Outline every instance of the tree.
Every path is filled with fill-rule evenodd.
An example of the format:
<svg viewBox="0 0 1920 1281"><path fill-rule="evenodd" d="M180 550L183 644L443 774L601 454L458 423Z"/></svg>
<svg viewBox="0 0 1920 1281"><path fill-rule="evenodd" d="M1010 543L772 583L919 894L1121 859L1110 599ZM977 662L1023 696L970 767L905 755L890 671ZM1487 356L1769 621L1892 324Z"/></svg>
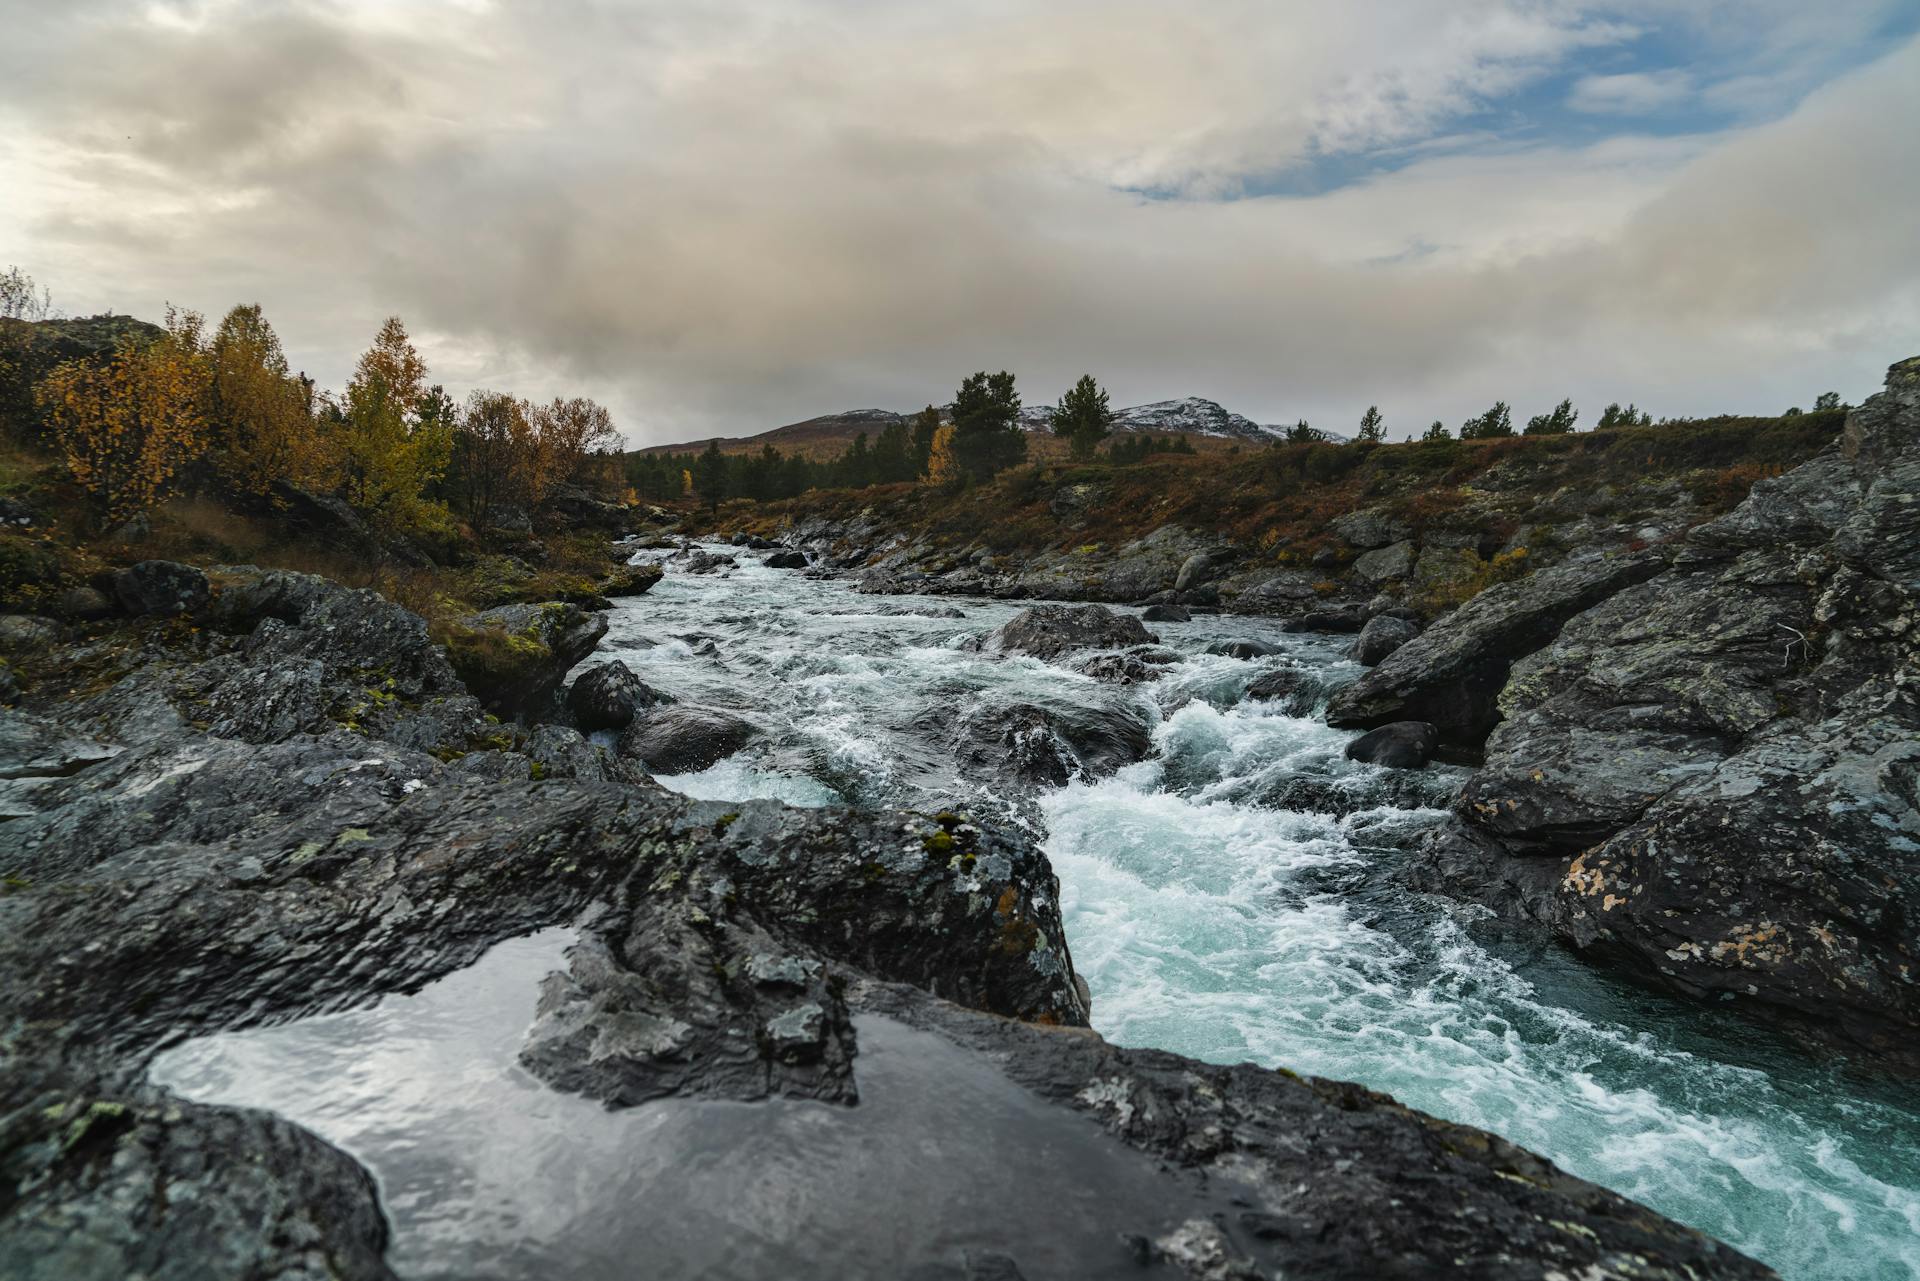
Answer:
<svg viewBox="0 0 1920 1281"><path fill-rule="evenodd" d="M1026 436L1019 423L1020 398L1016 390L1014 375L1005 371L990 375L982 371L964 380L951 407L953 435L952 451L963 472L973 481L984 481L1000 471L1024 461L1027 450Z"/></svg>
<svg viewBox="0 0 1920 1281"><path fill-rule="evenodd" d="M955 487L964 482L966 474L954 446L956 428L951 425L942 425L935 433L931 444L929 462L926 474L926 483L940 487Z"/></svg>
<svg viewBox="0 0 1920 1281"><path fill-rule="evenodd" d="M279 480L302 486L329 486L338 468L331 441L315 421L310 408L310 387L291 373L279 339L257 303L233 307L222 320L208 348L210 374L206 417L217 468L223 479L242 493L264 495Z"/></svg>
<svg viewBox="0 0 1920 1281"><path fill-rule="evenodd" d="M1435 419L1422 437L1422 441L1443 441L1451 439L1451 435L1441 420Z"/></svg>
<svg viewBox="0 0 1920 1281"><path fill-rule="evenodd" d="M1651 426L1652 422L1650 414L1637 411L1637 407L1631 404L1624 409L1616 402L1608 404L1596 424L1596 430Z"/></svg>
<svg viewBox="0 0 1920 1281"><path fill-rule="evenodd" d="M534 467L535 435L524 400L502 393L478 390L470 394L459 418L448 476L450 492L470 519L483 523L493 520L497 510L523 500L532 483L528 478Z"/></svg>
<svg viewBox="0 0 1920 1281"><path fill-rule="evenodd" d="M1108 393L1089 375L1083 375L1061 399L1051 421L1051 428L1055 435L1068 439L1073 457L1080 459L1092 458L1101 442L1111 434L1113 418Z"/></svg>
<svg viewBox="0 0 1920 1281"><path fill-rule="evenodd" d="M353 505L389 527L405 529L433 523L436 513L424 493L443 475L451 456L451 424L432 416L423 418L419 410L426 398L425 366L398 316L385 320L372 345L360 358L342 404L343 464L346 497Z"/></svg>
<svg viewBox="0 0 1920 1281"><path fill-rule="evenodd" d="M908 428L904 422L894 422L883 429L872 449L875 479L881 484L890 484L913 479L919 471L914 459Z"/></svg>
<svg viewBox="0 0 1920 1281"><path fill-rule="evenodd" d="M0 423L20 438L34 436L33 410L35 406L34 384L37 375L35 355L36 324L52 315L51 294L15 265L0 275Z"/></svg>
<svg viewBox="0 0 1920 1281"><path fill-rule="evenodd" d="M925 475L929 465L934 439L942 424L940 412L931 404L912 418L910 427L911 449L914 465L914 476Z"/></svg>
<svg viewBox="0 0 1920 1281"><path fill-rule="evenodd" d="M1815 412L1836 411L1845 408L1838 392L1829 391L1820 394L1815 401L1814 406Z"/></svg>
<svg viewBox="0 0 1920 1281"><path fill-rule="evenodd" d="M1498 401L1486 413L1474 418L1470 418L1463 423L1460 433L1460 439L1467 440L1512 437L1514 433L1511 423L1510 410L1507 402Z"/></svg>
<svg viewBox="0 0 1920 1281"><path fill-rule="evenodd" d="M545 501L560 485L590 483L589 464L594 457L611 449L619 439L609 411L589 398L577 397L566 399L557 398L546 405L528 412L536 440L535 468L529 508Z"/></svg>
<svg viewBox="0 0 1920 1281"><path fill-rule="evenodd" d="M1293 427L1286 429L1285 440L1289 443L1310 443L1324 440L1324 433L1312 428L1306 420L1300 419Z"/></svg>
<svg viewBox="0 0 1920 1281"><path fill-rule="evenodd" d="M717 513L717 508L726 494L728 475L728 461L720 448L719 442L716 438L699 457L692 472L693 487L701 501L707 505L710 512Z"/></svg>
<svg viewBox="0 0 1920 1281"><path fill-rule="evenodd" d="M206 451L206 428L203 412L209 373L202 338L203 319L196 313L167 307L165 334L149 343L124 343L104 366L72 360L55 367L41 383L37 394L50 415L55 439L75 481L84 492L96 527L114 524L148 510L165 495L177 470Z"/></svg>
<svg viewBox="0 0 1920 1281"><path fill-rule="evenodd" d="M1559 435L1572 433L1579 415L1572 405L1570 399L1564 399L1550 413L1531 417L1524 431L1525 435Z"/></svg>
<svg viewBox="0 0 1920 1281"><path fill-rule="evenodd" d="M1385 440L1385 432L1383 419L1377 406L1370 406L1362 416L1354 443L1379 443Z"/></svg>

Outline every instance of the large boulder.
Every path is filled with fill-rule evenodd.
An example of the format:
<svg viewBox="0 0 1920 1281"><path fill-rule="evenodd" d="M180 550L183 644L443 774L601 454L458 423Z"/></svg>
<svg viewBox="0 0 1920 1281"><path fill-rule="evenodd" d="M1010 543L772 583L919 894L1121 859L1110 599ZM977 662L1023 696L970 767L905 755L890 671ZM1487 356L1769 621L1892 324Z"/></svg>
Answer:
<svg viewBox="0 0 1920 1281"><path fill-rule="evenodd" d="M1099 604L1071 605L1049 604L1028 607L983 638L980 646L985 653L1022 654L1049 660L1076 650L1116 649L1159 642L1134 615L1117 613Z"/></svg>
<svg viewBox="0 0 1920 1281"><path fill-rule="evenodd" d="M645 594L660 582L663 576L663 569L656 563L649 562L635 565L622 565L601 579L596 589L600 595L610 598L634 597Z"/></svg>
<svg viewBox="0 0 1920 1281"><path fill-rule="evenodd" d="M800 551L788 549L774 551L763 559L762 564L769 568L778 569L804 569L808 567L809 561L805 553Z"/></svg>
<svg viewBox="0 0 1920 1281"><path fill-rule="evenodd" d="M1344 514L1330 522L1329 529L1351 547L1364 551L1382 548L1409 539L1412 535L1412 528L1406 521L1379 508L1369 508Z"/></svg>
<svg viewBox="0 0 1920 1281"><path fill-rule="evenodd" d="M1346 728L1370 728L1400 720L1423 720L1435 725L1445 741L1477 744L1499 719L1497 699L1513 663L1549 643L1568 620L1626 587L1656 575L1666 566L1661 555L1651 551L1641 554L1570 561L1484 591L1387 657L1380 665L1336 695L1328 707L1329 724Z"/></svg>
<svg viewBox="0 0 1920 1281"><path fill-rule="evenodd" d="M1382 614L1368 620L1348 652L1350 658L1364 666L1376 666L1420 633L1417 623L1394 615Z"/></svg>
<svg viewBox="0 0 1920 1281"><path fill-rule="evenodd" d="M1000 775L1018 783L1060 786L1072 780L1098 778L1146 757L1151 749L1152 727L1132 704L1115 702L1098 706L1059 704L1044 706L1027 703L976 708L962 713L953 727L951 749L971 777Z"/></svg>
<svg viewBox="0 0 1920 1281"><path fill-rule="evenodd" d="M549 717L557 708L557 693L567 673L591 652L609 627L605 616L565 602L507 605L472 615L450 630L447 640L448 655L466 687L497 715L528 721Z"/></svg>
<svg viewBox="0 0 1920 1281"><path fill-rule="evenodd" d="M1666 572L1622 584L1513 666L1498 699L1501 720L1457 806L1463 827L1436 836L1415 866L1415 881L1538 923L1572 945L1687 995L1758 1004L1797 1018L1815 1033L1887 1061L1920 1067L1920 989L1911 981L1920 940L1920 694L1912 675L1920 661L1920 359L1893 367L1886 390L1852 413L1839 445L1785 476L1762 481L1732 513L1693 531ZM1393 689L1375 688L1349 707L1369 710L1432 696L1407 666ZM1374 672L1379 678L1449 625L1443 622ZM1562 567L1590 578L1601 567Z"/></svg>
<svg viewBox="0 0 1920 1281"><path fill-rule="evenodd" d="M1354 561L1352 571L1357 578L1372 585L1408 578L1413 573L1414 555L1413 545L1407 541L1401 541L1365 553Z"/></svg>
<svg viewBox="0 0 1920 1281"><path fill-rule="evenodd" d="M741 717L719 709L682 704L655 708L632 722L618 740L621 755L643 762L654 773L672 775L698 772L741 750L759 731L757 727Z"/></svg>
<svg viewBox="0 0 1920 1281"><path fill-rule="evenodd" d="M618 659L590 668L574 680L567 693L567 705L578 727L585 731L623 729L641 711L673 700L648 685Z"/></svg>

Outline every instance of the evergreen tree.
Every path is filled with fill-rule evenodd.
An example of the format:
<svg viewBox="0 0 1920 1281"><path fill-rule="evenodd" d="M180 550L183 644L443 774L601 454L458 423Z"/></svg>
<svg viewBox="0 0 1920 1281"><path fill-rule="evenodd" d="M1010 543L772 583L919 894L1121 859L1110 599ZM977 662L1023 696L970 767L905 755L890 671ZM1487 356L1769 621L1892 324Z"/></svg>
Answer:
<svg viewBox="0 0 1920 1281"><path fill-rule="evenodd" d="M1069 441L1073 456L1078 459L1092 458L1099 444L1111 434L1113 418L1108 393L1098 385L1090 375L1084 375L1061 399L1051 422L1053 432Z"/></svg>
<svg viewBox="0 0 1920 1281"><path fill-rule="evenodd" d="M691 473L691 484L699 499L709 507L709 511L715 513L726 492L728 476L728 460L722 452L716 438L700 455Z"/></svg>
<svg viewBox="0 0 1920 1281"><path fill-rule="evenodd" d="M1550 413L1531 417L1525 429L1525 435L1559 435L1572 433L1579 414L1573 407L1569 399L1564 399Z"/></svg>
<svg viewBox="0 0 1920 1281"><path fill-rule="evenodd" d="M1498 401L1484 414L1467 420L1463 423L1459 439L1468 440L1510 437L1515 434L1511 424L1510 409L1506 401Z"/></svg>
<svg viewBox="0 0 1920 1281"><path fill-rule="evenodd" d="M1606 407L1596 425L1596 430L1607 430L1621 428L1650 426L1652 422L1651 414L1638 411L1635 405L1630 404L1624 409L1615 401Z"/></svg>
<svg viewBox="0 0 1920 1281"><path fill-rule="evenodd" d="M1814 408L1816 412L1839 410L1845 408L1841 401L1839 393L1832 391L1819 394L1815 401Z"/></svg>
<svg viewBox="0 0 1920 1281"><path fill-rule="evenodd" d="M1443 441L1451 439L1451 435L1441 420L1435 419L1422 437L1422 441Z"/></svg>
<svg viewBox="0 0 1920 1281"><path fill-rule="evenodd" d="M889 484L913 479L918 472L913 459L909 430L904 422L896 422L888 425L879 436L873 448L874 478L878 483Z"/></svg>
<svg viewBox="0 0 1920 1281"><path fill-rule="evenodd" d="M1288 443L1310 443L1324 439L1323 433L1311 427L1306 420L1301 419L1292 427L1287 429L1285 438Z"/></svg>
<svg viewBox="0 0 1920 1281"><path fill-rule="evenodd" d="M935 436L941 426L941 414L933 405L928 406L912 418L910 428L911 454L914 465L913 476L926 475Z"/></svg>
<svg viewBox="0 0 1920 1281"><path fill-rule="evenodd" d="M952 450L962 471L973 481L985 481L1000 471L1024 461L1027 449L1026 436L1019 423L1020 398L1016 390L1014 375L1005 371L990 376L982 370L964 381L951 408L954 432Z"/></svg>
<svg viewBox="0 0 1920 1281"><path fill-rule="evenodd" d="M1377 406L1369 406L1368 410L1363 414L1354 443L1379 443L1385 440L1385 432L1383 419Z"/></svg>

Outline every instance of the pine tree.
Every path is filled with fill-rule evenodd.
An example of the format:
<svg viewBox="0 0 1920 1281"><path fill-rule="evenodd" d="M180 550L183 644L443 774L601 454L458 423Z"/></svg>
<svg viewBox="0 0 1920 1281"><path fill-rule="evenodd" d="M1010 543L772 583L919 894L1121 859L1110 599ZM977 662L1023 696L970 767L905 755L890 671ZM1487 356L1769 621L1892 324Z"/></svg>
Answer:
<svg viewBox="0 0 1920 1281"><path fill-rule="evenodd" d="M913 417L910 428L911 452L914 476L925 475L928 468L935 436L942 424L940 411L929 404L923 411Z"/></svg>
<svg viewBox="0 0 1920 1281"><path fill-rule="evenodd" d="M1514 433L1511 423L1510 409L1506 401L1498 401L1485 414L1467 420L1463 423L1459 439L1466 440L1512 437Z"/></svg>
<svg viewBox="0 0 1920 1281"><path fill-rule="evenodd" d="M1370 406L1360 421L1358 433L1355 438L1355 443L1379 443L1385 440L1385 432L1383 419L1377 406Z"/></svg>
<svg viewBox="0 0 1920 1281"><path fill-rule="evenodd" d="M1093 457L1100 443L1110 435L1113 419L1108 393L1089 375L1084 375L1061 399L1052 419L1051 426L1053 432L1069 441L1072 454L1076 459L1087 459Z"/></svg>
<svg viewBox="0 0 1920 1281"><path fill-rule="evenodd" d="M1435 419L1422 437L1422 441L1443 441L1451 439L1451 435L1441 420Z"/></svg>
<svg viewBox="0 0 1920 1281"><path fill-rule="evenodd" d="M728 462L716 438L701 454L695 464L692 474L693 487L701 501L709 507L709 511L715 513L726 493L728 474Z"/></svg>
<svg viewBox="0 0 1920 1281"><path fill-rule="evenodd" d="M1026 437L1018 422L1020 398L1016 390L1014 375L1005 371L990 375L982 371L964 380L951 407L954 455L964 473L974 481L985 481L1000 471L1024 461L1027 448Z"/></svg>
<svg viewBox="0 0 1920 1281"><path fill-rule="evenodd" d="M1829 391L1820 394L1815 401L1814 406L1815 412L1835 411L1844 408L1839 393L1834 391Z"/></svg>
<svg viewBox="0 0 1920 1281"><path fill-rule="evenodd" d="M1306 420L1301 419L1292 427L1287 429L1285 438L1288 443L1310 443L1324 439L1323 433L1311 427Z"/></svg>
<svg viewBox="0 0 1920 1281"><path fill-rule="evenodd" d="M1572 405L1570 399L1564 399L1550 413L1531 417L1524 431L1525 435L1560 435L1572 433L1579 415Z"/></svg>

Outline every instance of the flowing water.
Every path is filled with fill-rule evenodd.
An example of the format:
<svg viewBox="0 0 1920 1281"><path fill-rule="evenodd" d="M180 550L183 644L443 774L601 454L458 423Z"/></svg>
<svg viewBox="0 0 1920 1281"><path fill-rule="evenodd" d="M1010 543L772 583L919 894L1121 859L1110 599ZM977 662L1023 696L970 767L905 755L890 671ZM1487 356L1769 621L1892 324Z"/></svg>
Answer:
<svg viewBox="0 0 1920 1281"><path fill-rule="evenodd" d="M1269 621L1214 617L1154 628L1183 657L1156 683L1114 688L1057 665L971 654L960 643L1013 615L1019 604L872 596L757 565L749 552L727 577L668 576L649 596L620 605L596 661L617 658L677 698L739 710L766 731L747 751L705 772L660 781L689 795L715 799L775 798L795 804L962 808L1042 837L1061 881L1070 947L1094 997L1093 1022L1110 1039L1225 1063L1245 1060L1363 1082L1442 1117L1486 1127L1802 1278L1920 1278L1920 1101L1910 1089L1855 1080L1740 1021L1611 983L1551 948L1517 941L1461 908L1399 889L1392 869L1412 835L1439 818L1459 772L1393 773L1344 761L1345 733L1242 695L1253 678L1277 665L1306 668L1325 689L1355 675L1337 640L1283 634ZM332 1073L329 1106L291 1107L288 1088L261 1091L245 1082L287 1077L328 1044L389 1044L379 1022L309 1025L196 1041L162 1059L155 1076L197 1096L278 1107L360 1154L381 1174L389 1205L405 1200L379 1156L463 1128L449 1076L487 1080L464 1124L486 1132L493 1108L522 1115L580 1106L494 1068L442 1072L438 1096L392 1109L388 1082L421 1078L422 1062L375 1072L362 1089ZM1104 778L1036 788L991 767L991 750L957 766L953 740L1016 705L1079 723L1147 722L1153 754ZM525 1209L473 1198L486 1156L465 1154L458 1232L508 1240L495 1218L532 1237ZM533 983L553 962L538 948L489 960L513 970L513 1008L530 1014ZM443 1219L397 1206L399 1261ZM1211 641L1264 640L1279 652L1248 662L1204 653ZM685 1125L683 1111L668 1109L604 1127ZM452 1002L469 1023L485 1001ZM515 1044L525 1020L502 1016Z"/></svg>

